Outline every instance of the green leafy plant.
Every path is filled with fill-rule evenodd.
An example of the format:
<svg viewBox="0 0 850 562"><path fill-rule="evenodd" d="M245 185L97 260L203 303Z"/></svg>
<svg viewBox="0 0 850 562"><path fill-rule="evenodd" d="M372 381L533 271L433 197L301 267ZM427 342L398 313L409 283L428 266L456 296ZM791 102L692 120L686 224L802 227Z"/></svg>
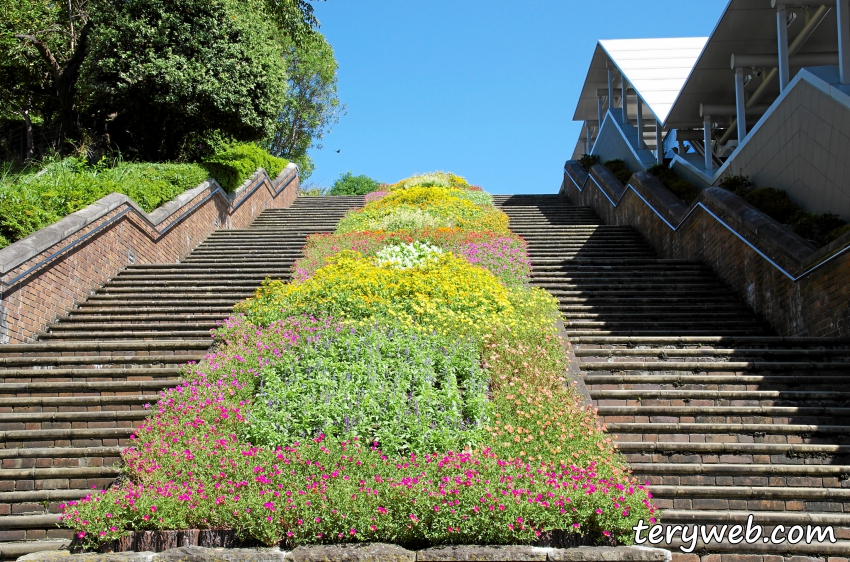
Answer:
<svg viewBox="0 0 850 562"><path fill-rule="evenodd" d="M743 197L747 193L750 191L753 185L748 176L741 174L735 175L734 173L723 177L718 184L719 187L733 192Z"/></svg>
<svg viewBox="0 0 850 562"><path fill-rule="evenodd" d="M386 326L376 326L348 329L334 326L315 333L311 338L301 341L260 373L257 403L246 431L246 439L255 445L286 446L298 441L325 436L348 441L358 438L366 443L379 442L384 453L395 455L421 455L440 450L458 450L477 445L490 406L487 397L488 377L480 365L477 347L468 342Z"/></svg>
<svg viewBox="0 0 850 562"><path fill-rule="evenodd" d="M381 183L364 175L354 176L351 171L343 173L332 185L328 195L340 195L344 196L357 195L364 195L377 190Z"/></svg>
<svg viewBox="0 0 850 562"><path fill-rule="evenodd" d="M271 178L276 177L288 163L286 160L272 156L256 145L251 143L244 143L231 146L204 161L204 165L209 171L227 191L234 191L244 180L248 178L260 167L264 168Z"/></svg>
<svg viewBox="0 0 850 562"><path fill-rule="evenodd" d="M828 213L824 214L805 213L801 212L794 217L793 228L795 233L811 241L818 246L824 246L839 236L846 223L836 215Z"/></svg>
<svg viewBox="0 0 850 562"><path fill-rule="evenodd" d="M780 223L787 224L794 222L797 216L801 211L800 207L790 199L786 192L781 190L769 187L755 189L747 193L743 196L746 201Z"/></svg>
<svg viewBox="0 0 850 562"><path fill-rule="evenodd" d="M623 160L617 159L606 161L603 165L611 171L612 173L622 184L626 185L631 177L632 176L632 172Z"/></svg>
<svg viewBox="0 0 850 562"><path fill-rule="evenodd" d="M593 155L583 154L579 160L579 164L585 171L589 171L594 165L599 164L601 160L598 155Z"/></svg>
<svg viewBox="0 0 850 562"><path fill-rule="evenodd" d="M663 164L657 164L648 168L647 172L658 178L661 183L666 187L675 195L687 203L691 202L696 198L699 193L698 189L690 183L680 177L674 170Z"/></svg>
<svg viewBox="0 0 850 562"><path fill-rule="evenodd" d="M202 166L195 164L171 164L133 163L102 160L93 166L79 158L70 157L63 160L48 161L38 173L33 173L33 167L18 174L9 174L0 180L0 228L1 244L9 244L53 223L111 193L126 194L148 212L173 199L182 192L195 187L209 177L208 171Z"/></svg>

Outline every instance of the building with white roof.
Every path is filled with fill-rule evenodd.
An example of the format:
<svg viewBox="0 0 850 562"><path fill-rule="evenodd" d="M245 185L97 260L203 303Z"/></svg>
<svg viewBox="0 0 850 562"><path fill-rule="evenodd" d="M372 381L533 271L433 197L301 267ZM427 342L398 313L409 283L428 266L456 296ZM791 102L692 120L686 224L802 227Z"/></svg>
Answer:
<svg viewBox="0 0 850 562"><path fill-rule="evenodd" d="M715 185L727 174L746 174L756 186L784 189L805 211L835 213L850 221L850 88L850 0L834 0L807 5L800 0L731 0L709 37L650 39L601 40L597 43L573 118L584 125L572 155L574 159L586 153L598 155L602 160L621 159L635 172L663 162L700 188Z"/></svg>

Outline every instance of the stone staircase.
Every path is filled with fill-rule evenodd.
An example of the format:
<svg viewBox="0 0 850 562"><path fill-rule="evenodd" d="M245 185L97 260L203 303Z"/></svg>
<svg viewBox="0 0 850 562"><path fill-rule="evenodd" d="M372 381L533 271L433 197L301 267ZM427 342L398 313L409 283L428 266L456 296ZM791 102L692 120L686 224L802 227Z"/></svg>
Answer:
<svg viewBox="0 0 850 562"><path fill-rule="evenodd" d="M288 279L293 261L300 256L307 234L331 230L348 209L363 206L363 197L300 197L290 208L264 210L248 229L216 231L179 264L131 265L41 334L37 343L0 346L0 550L0 559L14 558L30 552L57 548L67 543L71 533L56 526L60 502L84 497L91 489L107 487L118 473L119 455L134 427L146 416L145 404L156 402L158 391L177 384L183 363L202 359L211 343L210 330L231 313L234 304L250 296L266 277Z"/></svg>
<svg viewBox="0 0 850 562"><path fill-rule="evenodd" d="M761 538L755 544L697 543L703 562L721 560L704 555L724 552L723 561L778 562L785 556L820 556L844 562L850 551L850 341L825 338L782 338L752 312L709 269L699 262L660 259L631 227L602 225L590 208L570 206L565 197L553 196L495 196L496 203L511 217L511 229L527 240L533 265L532 284L544 287L559 299L567 332L582 376L602 420L639 478L649 483L664 524L746 525L748 514L769 533L777 524L786 527L816 525L833 527L837 543L772 545ZM682 555L675 540L670 546L676 560L700 560L697 555Z"/></svg>

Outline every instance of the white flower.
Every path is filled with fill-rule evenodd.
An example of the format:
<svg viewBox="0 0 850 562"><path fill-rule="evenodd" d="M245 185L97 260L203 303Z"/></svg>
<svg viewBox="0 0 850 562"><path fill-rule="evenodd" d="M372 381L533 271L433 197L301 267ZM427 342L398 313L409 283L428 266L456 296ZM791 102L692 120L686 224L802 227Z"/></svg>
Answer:
<svg viewBox="0 0 850 562"><path fill-rule="evenodd" d="M419 266L443 253L442 249L424 242L414 241L413 243L407 244L400 244L387 246L376 253L378 267L384 267L390 266L402 269L406 269Z"/></svg>

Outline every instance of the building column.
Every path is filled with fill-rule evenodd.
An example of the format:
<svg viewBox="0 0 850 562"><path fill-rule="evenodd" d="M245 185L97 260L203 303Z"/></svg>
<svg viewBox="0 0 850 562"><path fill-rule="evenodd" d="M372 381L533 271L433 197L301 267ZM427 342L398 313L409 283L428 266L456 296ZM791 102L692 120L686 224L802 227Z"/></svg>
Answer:
<svg viewBox="0 0 850 562"><path fill-rule="evenodd" d="M712 170L713 168L712 148L711 141L711 119L709 115L704 115L704 119L703 123L704 127L704 142L705 164L705 170Z"/></svg>
<svg viewBox="0 0 850 562"><path fill-rule="evenodd" d="M783 3L782 5L777 6L777 29L778 51L778 63L780 82L780 92L784 91L790 81L787 23L786 7Z"/></svg>
<svg viewBox="0 0 850 562"><path fill-rule="evenodd" d="M660 122L656 120L656 133L655 137L656 143L656 156L658 164L663 164L664 160L664 154L662 134L662 127Z"/></svg>
<svg viewBox="0 0 850 562"><path fill-rule="evenodd" d="M836 0L836 14L838 22L838 40L840 81L843 84L850 84L850 0Z"/></svg>
<svg viewBox="0 0 850 562"><path fill-rule="evenodd" d="M601 129L602 124L604 115L603 114L603 100L602 96L597 96L598 98L598 118L599 128ZM597 135L598 137L598 132Z"/></svg>
<svg viewBox="0 0 850 562"><path fill-rule="evenodd" d="M623 122L625 125L630 123L627 111L627 96L628 84L621 72L621 84L622 98Z"/></svg>
<svg viewBox="0 0 850 562"><path fill-rule="evenodd" d="M747 133L746 124L746 105L744 85L744 81L743 68L735 68L735 75L736 109L736 114L738 133L738 139L739 145L742 143Z"/></svg>
<svg viewBox="0 0 850 562"><path fill-rule="evenodd" d="M585 120L586 137L585 142L585 154L590 154L591 146L591 135L590 122Z"/></svg>
<svg viewBox="0 0 850 562"><path fill-rule="evenodd" d="M638 136L638 149L643 149L645 145L643 138L643 131L642 108L642 101L639 95L638 96L636 92L636 124Z"/></svg>
<svg viewBox="0 0 850 562"><path fill-rule="evenodd" d="M608 106L609 112L613 107L613 98L614 90L613 86L614 74L614 70L612 66L609 66L607 70L608 70Z"/></svg>

